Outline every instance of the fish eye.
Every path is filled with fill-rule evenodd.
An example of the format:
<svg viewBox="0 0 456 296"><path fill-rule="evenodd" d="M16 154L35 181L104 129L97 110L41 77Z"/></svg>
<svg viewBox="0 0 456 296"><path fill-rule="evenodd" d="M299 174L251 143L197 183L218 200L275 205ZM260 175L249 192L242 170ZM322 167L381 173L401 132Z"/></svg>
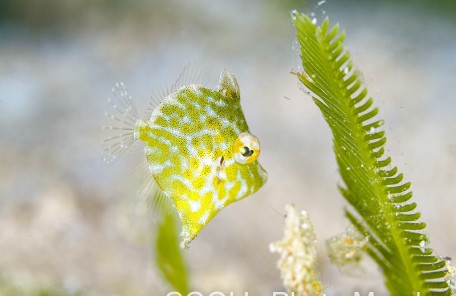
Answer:
<svg viewBox="0 0 456 296"><path fill-rule="evenodd" d="M249 148L250 147L244 146L241 150L241 152L242 156L247 157L249 157L253 155L254 153L254 151Z"/></svg>
<svg viewBox="0 0 456 296"><path fill-rule="evenodd" d="M249 133L241 133L234 143L234 158L237 163L242 164L246 164L250 163L254 161L258 158L260 150L259 142L256 137Z"/></svg>

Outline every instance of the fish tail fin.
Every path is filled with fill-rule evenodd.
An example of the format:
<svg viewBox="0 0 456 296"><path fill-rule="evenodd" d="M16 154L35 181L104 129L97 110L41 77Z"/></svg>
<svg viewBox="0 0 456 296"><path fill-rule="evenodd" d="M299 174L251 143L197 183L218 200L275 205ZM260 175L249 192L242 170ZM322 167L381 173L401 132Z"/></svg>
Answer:
<svg viewBox="0 0 456 296"><path fill-rule="evenodd" d="M136 127L137 123L140 119L139 114L130 96L124 83L118 81L112 89L112 96L107 99L110 106L110 110L105 112L105 116L110 120L108 124L101 127L108 132L102 144L102 152L104 162L109 163L113 162L120 155L130 147L136 140Z"/></svg>

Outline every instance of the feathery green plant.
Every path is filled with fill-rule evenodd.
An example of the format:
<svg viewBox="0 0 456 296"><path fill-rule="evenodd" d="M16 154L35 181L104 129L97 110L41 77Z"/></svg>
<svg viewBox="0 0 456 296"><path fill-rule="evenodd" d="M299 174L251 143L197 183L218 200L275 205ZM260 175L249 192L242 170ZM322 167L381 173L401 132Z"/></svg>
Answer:
<svg viewBox="0 0 456 296"><path fill-rule="evenodd" d="M435 255L432 249L428 247L428 237L422 232L426 225L420 219L420 213L416 210L417 204L410 201L412 195L410 183L404 181L403 174L399 173L397 167L391 165L391 158L385 155L384 145L386 141L385 132L380 129L384 122L377 119L378 109L373 106L373 99L368 96L366 88L362 84L358 73L354 68L348 51L344 49L343 43L345 36L344 32L340 33L338 25L330 28L328 19L324 20L321 26L317 26L308 16L293 12L292 18L297 31L297 36L300 46L303 69L304 73L296 73L321 111L333 134L334 148L340 173L346 186L340 186L340 191L352 207L346 210L346 216L361 233L368 238L367 252L382 269L386 286L392 295L451 295L452 292L446 280L447 272L445 261Z"/></svg>
<svg viewBox="0 0 456 296"><path fill-rule="evenodd" d="M179 245L179 237L178 220L175 213L172 213L170 209L157 209L156 213L160 216L154 248L156 253L155 259L156 259L157 268L165 279L173 289L183 295L187 295L190 289L189 287L187 266L183 252ZM158 190L154 194L160 194ZM165 207L170 205L165 204Z"/></svg>

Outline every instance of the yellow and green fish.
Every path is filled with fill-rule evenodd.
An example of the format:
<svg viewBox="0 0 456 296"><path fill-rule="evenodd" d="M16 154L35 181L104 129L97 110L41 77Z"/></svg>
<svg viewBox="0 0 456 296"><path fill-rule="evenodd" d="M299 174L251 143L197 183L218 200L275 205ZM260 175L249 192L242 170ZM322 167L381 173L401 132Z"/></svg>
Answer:
<svg viewBox="0 0 456 296"><path fill-rule="evenodd" d="M106 114L112 119L123 124L119 126L113 126L109 128L121 132L106 140L110 144L105 151L108 158L112 159L125 150L137 139L144 143L147 162L154 181L167 198L171 198L173 206L178 212L182 225L181 242L183 247L187 247L205 225L221 210L228 205L244 198L257 191L267 181L267 174L257 160L260 153L260 144L258 139L250 132L240 104L240 90L235 77L229 71L222 71L217 90L208 89L198 83L177 87L156 106L148 120L141 120L124 85L118 83L113 91L118 99L109 101L116 112Z"/></svg>

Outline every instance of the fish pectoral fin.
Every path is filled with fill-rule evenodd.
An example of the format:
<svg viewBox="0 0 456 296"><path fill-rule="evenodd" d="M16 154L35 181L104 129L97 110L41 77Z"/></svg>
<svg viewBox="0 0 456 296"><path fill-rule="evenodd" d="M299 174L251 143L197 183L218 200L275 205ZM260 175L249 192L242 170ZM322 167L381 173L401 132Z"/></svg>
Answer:
<svg viewBox="0 0 456 296"><path fill-rule="evenodd" d="M224 156L221 156L218 160L218 165L216 169L216 173L217 183L220 183L226 180L226 174L223 168L224 168L224 164L225 160Z"/></svg>

